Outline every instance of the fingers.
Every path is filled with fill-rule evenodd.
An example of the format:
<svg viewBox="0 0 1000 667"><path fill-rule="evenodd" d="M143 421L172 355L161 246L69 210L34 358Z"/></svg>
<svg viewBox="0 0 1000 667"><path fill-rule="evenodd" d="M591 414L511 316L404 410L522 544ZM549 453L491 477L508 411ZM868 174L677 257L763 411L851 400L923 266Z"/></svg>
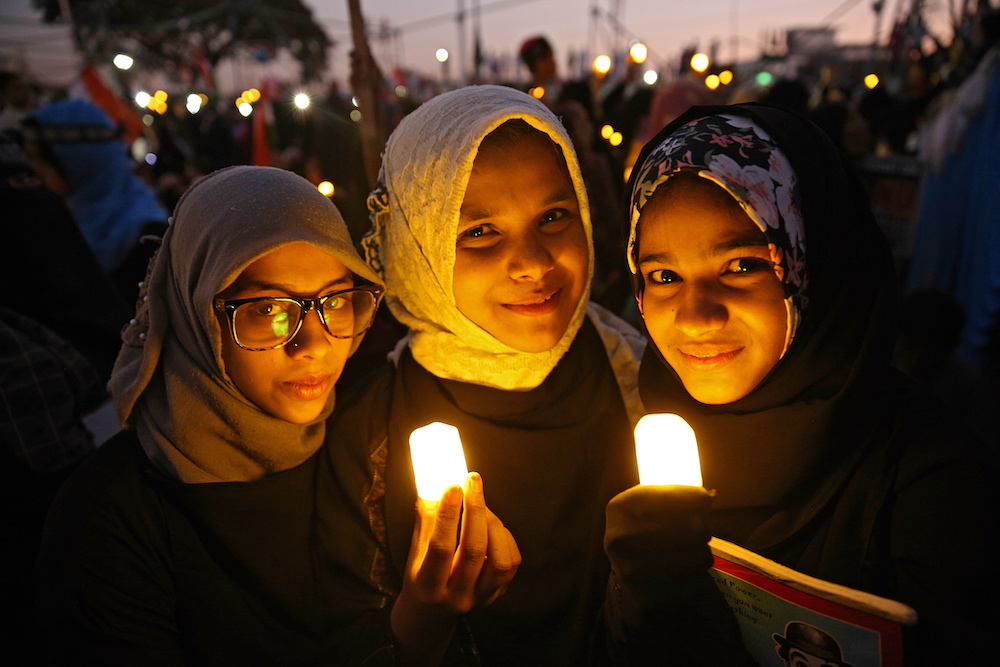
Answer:
<svg viewBox="0 0 1000 667"><path fill-rule="evenodd" d="M475 595L478 605L488 605L506 592L507 588L513 579L521 562L521 554L512 534L492 512L487 509L488 515L487 519L489 539L487 557L484 567L476 584Z"/></svg>
<svg viewBox="0 0 1000 667"><path fill-rule="evenodd" d="M435 504L418 501L418 525L415 531L416 548L411 551L411 570L414 574L414 578L423 590L438 591L447 587L451 573L461 515L463 493L460 487L454 486L447 489L439 502Z"/></svg>
<svg viewBox="0 0 1000 667"><path fill-rule="evenodd" d="M469 473L465 483L464 510L461 531L461 539L454 560L451 581L452 587L456 590L473 590L482 570L487 557L488 541L489 537L486 507L481 476L477 473Z"/></svg>

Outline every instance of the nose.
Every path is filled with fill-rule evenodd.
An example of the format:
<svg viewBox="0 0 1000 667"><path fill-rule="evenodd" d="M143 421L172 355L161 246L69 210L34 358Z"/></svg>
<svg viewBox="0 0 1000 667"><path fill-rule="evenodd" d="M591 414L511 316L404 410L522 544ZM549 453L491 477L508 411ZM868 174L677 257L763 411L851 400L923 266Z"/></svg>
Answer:
<svg viewBox="0 0 1000 667"><path fill-rule="evenodd" d="M718 286L708 285L695 281L686 281L677 299L677 308L674 320L676 328L689 337L694 338L720 330L726 326L728 319L728 309Z"/></svg>
<svg viewBox="0 0 1000 667"><path fill-rule="evenodd" d="M517 243L512 245L511 253L508 259L508 274L514 281L530 281L539 280L554 268L555 264L553 256L544 239L535 233L529 233L520 238Z"/></svg>
<svg viewBox="0 0 1000 667"><path fill-rule="evenodd" d="M331 338L321 322L318 311L313 309L306 313L301 325L293 340L284 347L286 353L293 357L303 357L320 358L326 355L331 349Z"/></svg>

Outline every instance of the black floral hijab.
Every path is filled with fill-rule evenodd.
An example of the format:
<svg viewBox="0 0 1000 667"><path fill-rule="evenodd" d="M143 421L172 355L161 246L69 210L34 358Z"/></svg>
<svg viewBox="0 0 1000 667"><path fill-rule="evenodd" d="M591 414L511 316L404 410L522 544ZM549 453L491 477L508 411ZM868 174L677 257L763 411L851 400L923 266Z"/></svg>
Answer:
<svg viewBox="0 0 1000 667"><path fill-rule="evenodd" d="M642 206L656 188L679 170L693 169L721 185L737 199L782 255L779 271L789 302L797 312L793 338L780 361L750 394L726 405L705 405L694 400L654 345L649 345L639 371L640 393L649 412L677 412L693 426L698 438L706 487L716 489L714 533L766 553L790 539L842 491L845 481L877 438L873 426L887 399L877 388L889 369L894 327L895 281L892 257L870 210L866 193L831 141L813 124L790 110L753 103L733 106L692 108L664 129L645 146L630 179L630 243L641 242Z"/></svg>
<svg viewBox="0 0 1000 667"><path fill-rule="evenodd" d="M750 119L732 114L722 114L695 119L673 132L649 153L639 169L631 193L628 263L632 274L637 273L636 246L637 225L643 208L660 185L681 171L690 171L716 183L731 195L766 237L777 277L784 287L787 318L785 351L793 338L807 303L807 277L805 271L806 242L799 208L796 176L787 158L765 131Z"/></svg>

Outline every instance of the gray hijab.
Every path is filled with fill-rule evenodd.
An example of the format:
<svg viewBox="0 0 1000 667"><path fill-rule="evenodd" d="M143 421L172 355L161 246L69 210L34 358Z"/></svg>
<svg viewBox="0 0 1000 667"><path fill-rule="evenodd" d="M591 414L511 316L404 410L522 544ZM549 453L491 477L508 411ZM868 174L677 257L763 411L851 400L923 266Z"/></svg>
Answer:
<svg viewBox="0 0 1000 667"><path fill-rule="evenodd" d="M143 284L135 318L123 331L123 343L109 384L119 420L125 426L136 430L144 451L159 469L186 483L255 480L299 465L318 449L325 435L325 422L335 405L333 392L324 412L312 423L297 425L269 415L243 395L226 373L221 354L222 333L213 310L213 298L235 280L250 263L287 244L304 241L333 256L363 280L382 284L355 250L338 209L310 183L292 172L266 167L237 166L218 171L197 182L182 197ZM354 339L353 352L361 338Z"/></svg>

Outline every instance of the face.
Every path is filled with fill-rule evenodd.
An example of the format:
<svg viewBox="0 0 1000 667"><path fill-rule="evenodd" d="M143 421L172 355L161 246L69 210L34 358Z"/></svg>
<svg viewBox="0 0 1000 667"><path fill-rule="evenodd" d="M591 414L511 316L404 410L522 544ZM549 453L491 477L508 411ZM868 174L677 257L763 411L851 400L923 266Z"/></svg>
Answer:
<svg viewBox="0 0 1000 667"><path fill-rule="evenodd" d="M638 269L644 284L639 306L653 342L678 375L691 396L704 404L725 404L741 399L753 390L781 358L786 334L786 314L782 284L776 275L767 239L734 200L727 200L709 189L717 187L706 181L706 185L678 185L666 198L654 197L643 210L639 223Z"/></svg>
<svg viewBox="0 0 1000 667"><path fill-rule="evenodd" d="M458 309L473 322L505 344L523 352L541 352L551 349L562 338L584 293L589 266L589 251L575 191L566 169L547 137L530 137L509 149L484 151L477 156L462 205L457 238L454 277L454 295Z"/></svg>
<svg viewBox="0 0 1000 667"><path fill-rule="evenodd" d="M352 339L335 339L326 332L314 308L307 313L295 338L283 347L274 350L252 351L243 349L234 342L225 313L216 312L222 332L222 356L226 371L239 390L268 414L292 423L301 424L311 422L321 414L349 355ZM307 243L293 243L280 248L251 263L231 286L217 296L227 300L268 296L304 298L311 299L354 286L353 275L340 261Z"/></svg>

